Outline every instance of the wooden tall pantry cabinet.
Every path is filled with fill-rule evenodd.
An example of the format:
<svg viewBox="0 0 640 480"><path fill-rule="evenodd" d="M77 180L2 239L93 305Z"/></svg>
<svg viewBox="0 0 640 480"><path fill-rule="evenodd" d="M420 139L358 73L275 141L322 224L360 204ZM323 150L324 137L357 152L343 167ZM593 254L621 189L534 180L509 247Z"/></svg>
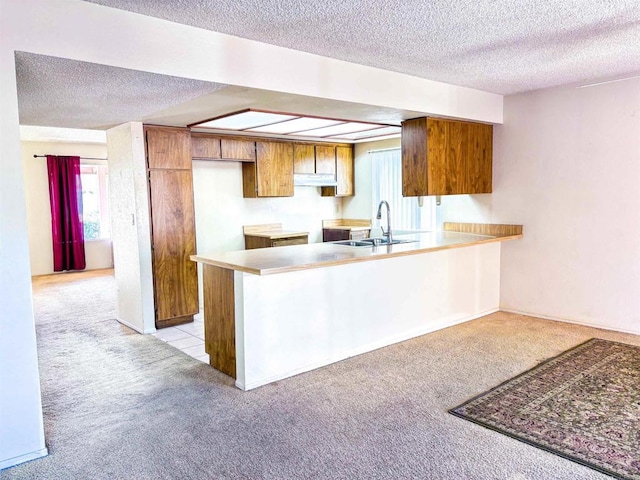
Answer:
<svg viewBox="0 0 640 480"><path fill-rule="evenodd" d="M190 260L190 255L196 254L195 224L190 133L189 129L183 128L144 126L149 188L149 202L150 206L153 274L156 328L167 327L193 321L193 315L199 312L197 273L196 264Z"/></svg>

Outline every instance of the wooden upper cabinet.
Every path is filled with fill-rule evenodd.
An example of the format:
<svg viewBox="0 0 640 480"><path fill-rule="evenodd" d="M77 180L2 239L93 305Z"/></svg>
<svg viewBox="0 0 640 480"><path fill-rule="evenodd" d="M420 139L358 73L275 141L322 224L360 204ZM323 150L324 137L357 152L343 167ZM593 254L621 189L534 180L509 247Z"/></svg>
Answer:
<svg viewBox="0 0 640 480"><path fill-rule="evenodd" d="M492 141L493 131L492 126L478 123L437 119L423 117L402 122L402 176L403 196L415 196L492 193Z"/></svg>
<svg viewBox="0 0 640 480"><path fill-rule="evenodd" d="M294 146L294 173L299 174L311 174L315 173L315 150L313 145L307 144L300 144L296 143Z"/></svg>
<svg viewBox="0 0 640 480"><path fill-rule="evenodd" d="M243 197L278 197L293 196L294 192L293 176L294 150L292 143L276 142L256 142L256 164L243 163Z"/></svg>
<svg viewBox="0 0 640 480"><path fill-rule="evenodd" d="M315 173L336 174L336 146L315 145Z"/></svg>
<svg viewBox="0 0 640 480"><path fill-rule="evenodd" d="M237 160L251 162L255 162L256 158L256 144L254 141L240 140L237 139L221 138L221 158L229 160Z"/></svg>
<svg viewBox="0 0 640 480"><path fill-rule="evenodd" d="M196 133L191 133L191 153L193 159L202 159L217 160L221 159L221 138L205 134L201 135Z"/></svg>
<svg viewBox="0 0 640 480"><path fill-rule="evenodd" d="M353 151L352 147L345 147L337 146L336 151L337 179L336 196L354 196L354 166Z"/></svg>
<svg viewBox="0 0 640 480"><path fill-rule="evenodd" d="M337 187L322 187L321 192L323 196L352 196L355 194L354 181L354 167L353 148L350 146L335 146L336 164Z"/></svg>
<svg viewBox="0 0 640 480"><path fill-rule="evenodd" d="M171 127L144 126L146 141L148 169L191 169L191 134L189 130Z"/></svg>

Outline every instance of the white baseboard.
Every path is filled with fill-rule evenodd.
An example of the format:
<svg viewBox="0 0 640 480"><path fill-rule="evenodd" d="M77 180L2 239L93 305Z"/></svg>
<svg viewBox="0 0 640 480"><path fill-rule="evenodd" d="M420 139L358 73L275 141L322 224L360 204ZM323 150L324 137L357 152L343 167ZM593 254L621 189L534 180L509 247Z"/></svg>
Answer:
<svg viewBox="0 0 640 480"><path fill-rule="evenodd" d="M364 345L349 351L341 353L314 363L292 370L287 371L270 377L251 382L245 385L236 379L235 385L242 390L250 390L282 379L287 378L319 368L344 360L351 357L366 353L388 346L446 328L479 318L499 311L499 309L495 308L472 315L441 321L427 325L417 329Z"/></svg>
<svg viewBox="0 0 640 480"><path fill-rule="evenodd" d="M33 460L47 456L48 452L47 448L43 448L23 455L18 456L3 460L0 460L0 470L15 466L25 462Z"/></svg>
<svg viewBox="0 0 640 480"><path fill-rule="evenodd" d="M154 328L147 331L142 331L139 327L132 324L122 319L118 318L116 318L117 321L122 324L134 330L139 333L144 334L149 334L156 333L157 329Z"/></svg>
<svg viewBox="0 0 640 480"><path fill-rule="evenodd" d="M528 312L519 310L500 308L499 310L503 312L516 314L539 318L549 320L579 325L588 327L629 334L640 335L640 330L631 330L616 328L606 325L586 321L579 319L545 315L533 312Z"/></svg>

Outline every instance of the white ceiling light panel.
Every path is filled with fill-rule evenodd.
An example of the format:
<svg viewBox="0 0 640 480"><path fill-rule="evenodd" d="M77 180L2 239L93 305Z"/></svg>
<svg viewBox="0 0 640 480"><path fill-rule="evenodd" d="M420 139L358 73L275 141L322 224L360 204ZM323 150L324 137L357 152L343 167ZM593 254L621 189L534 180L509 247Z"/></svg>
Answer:
<svg viewBox="0 0 640 480"><path fill-rule="evenodd" d="M296 132L301 135L315 137L334 137L338 135L346 134L370 129L375 128L376 125L353 122L346 122L335 125L311 130Z"/></svg>
<svg viewBox="0 0 640 480"><path fill-rule="evenodd" d="M274 124L248 129L248 131L260 133L281 134L290 134L302 131L325 127L342 123L342 121L329 119L306 117L300 117Z"/></svg>
<svg viewBox="0 0 640 480"><path fill-rule="evenodd" d="M197 127L203 127L221 129L240 130L244 130L272 124L288 120L297 118L296 116L273 113L254 111L247 111L241 113L235 114L205 122L197 125Z"/></svg>
<svg viewBox="0 0 640 480"><path fill-rule="evenodd" d="M365 138L371 138L381 136L387 136L401 133L401 128L394 126L381 126L378 128L372 125L369 125L369 129L364 131L345 133L347 134L335 135L333 138L348 140L357 140Z"/></svg>
<svg viewBox="0 0 640 480"><path fill-rule="evenodd" d="M382 136L396 135L400 134L400 127L381 124L357 122L353 121L318 117L308 117L301 115L263 111L244 110L199 123L188 125L192 127L239 131L247 134L253 133L258 134L277 135L308 138L321 138L327 140L355 141Z"/></svg>

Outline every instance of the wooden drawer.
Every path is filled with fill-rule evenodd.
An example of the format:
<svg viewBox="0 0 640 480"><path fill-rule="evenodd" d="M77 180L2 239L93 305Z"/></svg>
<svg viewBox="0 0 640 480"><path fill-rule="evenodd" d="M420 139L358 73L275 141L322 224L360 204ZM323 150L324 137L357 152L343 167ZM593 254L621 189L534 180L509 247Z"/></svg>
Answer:
<svg viewBox="0 0 640 480"><path fill-rule="evenodd" d="M308 244L308 235L271 239L267 237L250 235L251 234L245 234L245 249L265 248L272 247L303 244Z"/></svg>
<svg viewBox="0 0 640 480"><path fill-rule="evenodd" d="M283 238L279 239L275 239L271 241L271 246L273 247L293 245L306 244L308 243L308 236L303 236L301 237Z"/></svg>

